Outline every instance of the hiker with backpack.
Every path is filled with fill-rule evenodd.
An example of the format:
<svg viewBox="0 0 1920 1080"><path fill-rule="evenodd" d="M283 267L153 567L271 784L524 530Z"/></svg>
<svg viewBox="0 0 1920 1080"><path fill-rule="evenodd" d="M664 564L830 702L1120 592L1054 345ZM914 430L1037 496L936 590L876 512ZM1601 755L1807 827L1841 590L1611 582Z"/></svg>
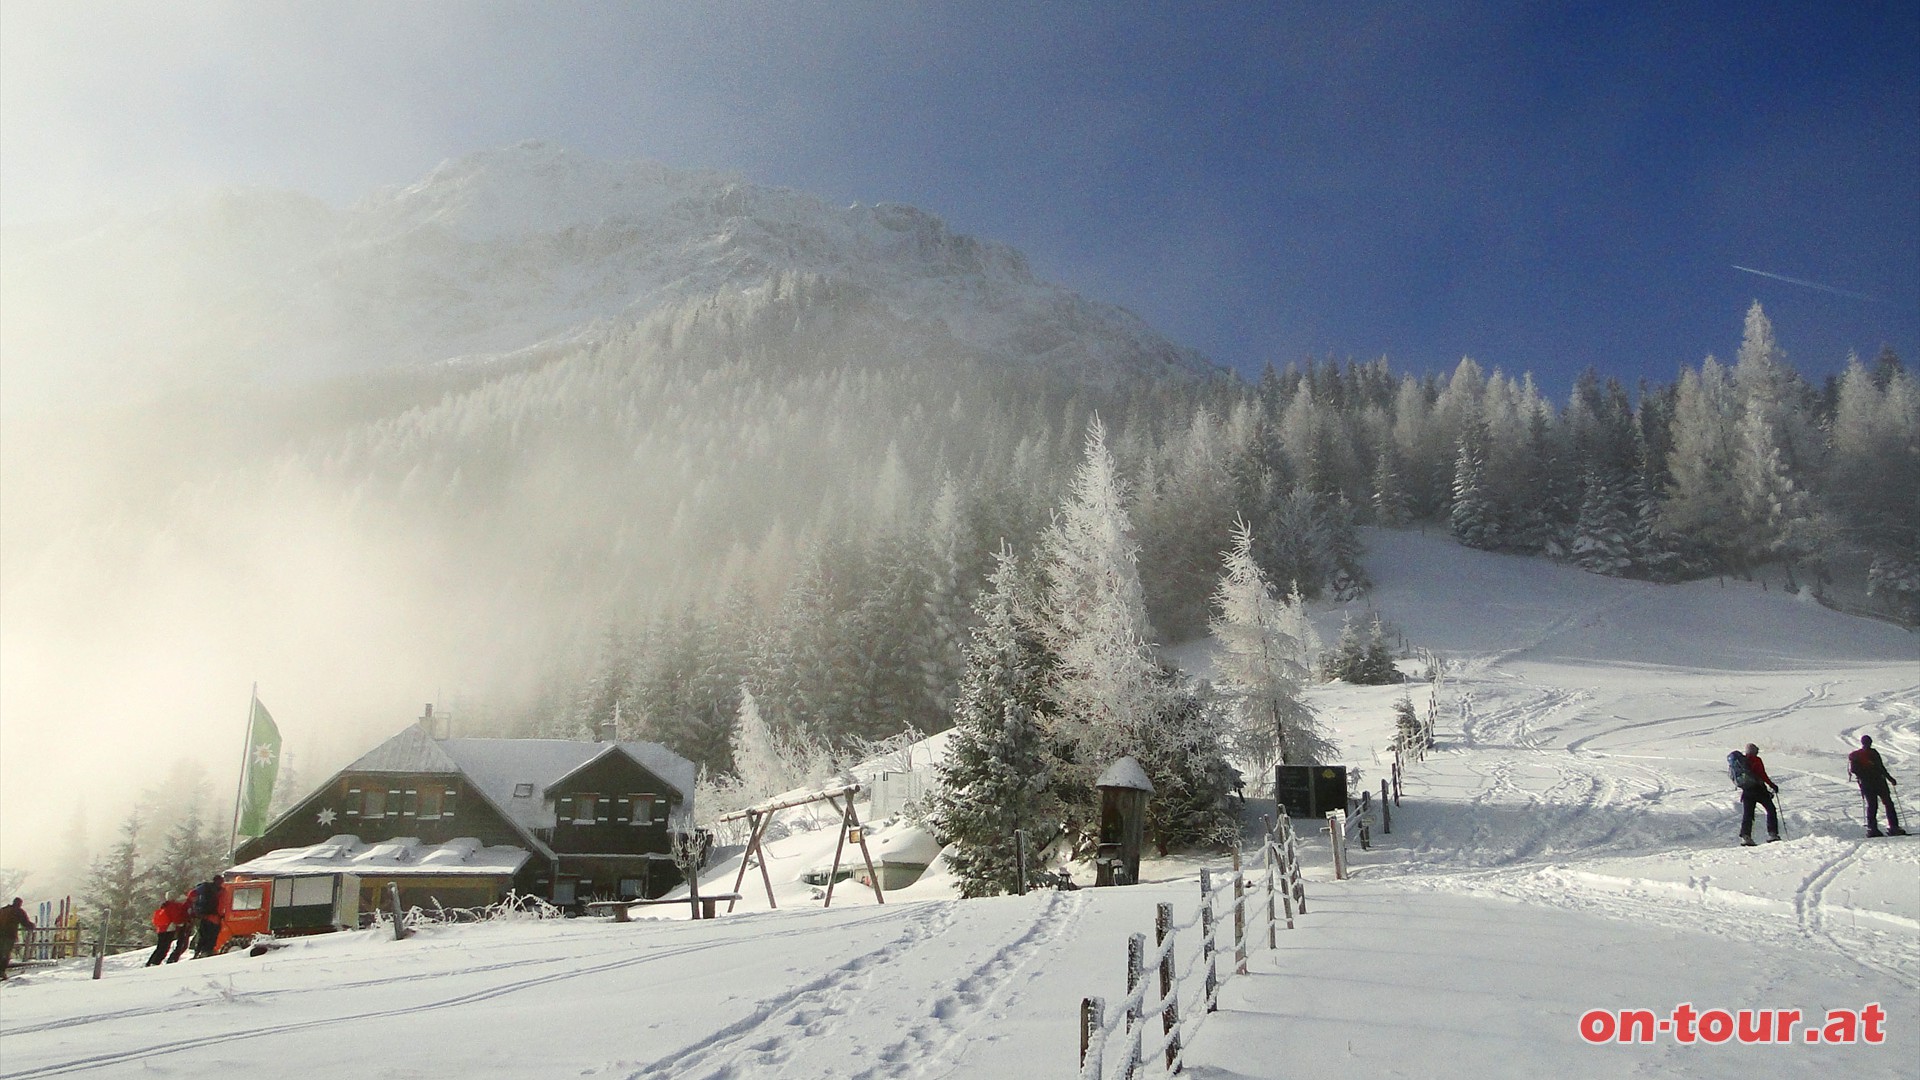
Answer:
<svg viewBox="0 0 1920 1080"><path fill-rule="evenodd" d="M1769 843L1780 840L1778 816L1773 796L1780 789L1767 773L1756 744L1748 744L1743 752L1738 750L1728 753L1729 776L1740 789L1743 810L1740 832L1742 846L1757 846L1752 836L1756 805L1765 807Z"/></svg>
<svg viewBox="0 0 1920 1080"><path fill-rule="evenodd" d="M1861 735L1860 748L1849 754L1849 774L1857 783L1866 805L1867 837L1879 837L1885 835L1903 836L1908 834L1899 824L1890 788L1897 783L1887 770L1879 751L1873 748L1871 735ZM1877 808L1884 802L1888 828L1884 834L1877 827Z"/></svg>

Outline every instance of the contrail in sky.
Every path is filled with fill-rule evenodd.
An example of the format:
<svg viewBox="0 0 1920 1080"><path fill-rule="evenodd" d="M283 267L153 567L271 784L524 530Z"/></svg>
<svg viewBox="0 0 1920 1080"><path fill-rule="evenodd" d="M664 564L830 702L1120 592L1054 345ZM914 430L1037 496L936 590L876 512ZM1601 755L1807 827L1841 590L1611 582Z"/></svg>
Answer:
<svg viewBox="0 0 1920 1080"><path fill-rule="evenodd" d="M1875 297L1814 282L1746 267L1731 263L1733 269L1771 279L1815 289L1838 295L1877 303L1882 301Z"/></svg>

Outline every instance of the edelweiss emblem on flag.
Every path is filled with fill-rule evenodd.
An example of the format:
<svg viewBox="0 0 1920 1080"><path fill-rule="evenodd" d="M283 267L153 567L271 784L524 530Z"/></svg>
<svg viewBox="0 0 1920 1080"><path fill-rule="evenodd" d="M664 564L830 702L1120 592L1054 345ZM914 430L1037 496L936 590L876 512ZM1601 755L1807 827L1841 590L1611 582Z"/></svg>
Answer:
<svg viewBox="0 0 1920 1080"><path fill-rule="evenodd" d="M253 760L256 765L263 766L273 764L275 749L271 744L263 743L254 747L253 754Z"/></svg>
<svg viewBox="0 0 1920 1080"><path fill-rule="evenodd" d="M335 813L331 808L321 809L317 816L318 823L324 826L331 826L337 817Z"/></svg>

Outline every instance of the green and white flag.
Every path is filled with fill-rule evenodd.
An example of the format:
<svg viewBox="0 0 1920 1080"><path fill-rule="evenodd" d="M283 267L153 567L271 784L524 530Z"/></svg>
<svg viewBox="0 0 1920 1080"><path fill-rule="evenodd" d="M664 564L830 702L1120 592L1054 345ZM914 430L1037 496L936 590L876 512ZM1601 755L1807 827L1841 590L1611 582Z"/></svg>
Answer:
<svg viewBox="0 0 1920 1080"><path fill-rule="evenodd" d="M264 706L255 698L252 703L248 737L248 746L241 787L241 799L238 832L241 836L256 837L264 833L268 824L273 789L280 763L281 737L272 718Z"/></svg>

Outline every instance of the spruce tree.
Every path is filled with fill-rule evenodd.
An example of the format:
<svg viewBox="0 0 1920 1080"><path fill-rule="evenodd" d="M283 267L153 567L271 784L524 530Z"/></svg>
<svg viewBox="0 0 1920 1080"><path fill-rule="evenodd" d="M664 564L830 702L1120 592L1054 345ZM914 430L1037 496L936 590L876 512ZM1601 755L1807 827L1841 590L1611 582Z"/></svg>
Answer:
<svg viewBox="0 0 1920 1080"><path fill-rule="evenodd" d="M1592 572L1616 576L1624 575L1634 564L1631 537L1631 510L1624 491L1596 468L1590 467L1583 479L1585 493L1571 546L1572 561Z"/></svg>
<svg viewBox="0 0 1920 1080"><path fill-rule="evenodd" d="M1222 709L1175 670L1163 668L1156 674L1157 706L1153 721L1138 728L1127 748L1154 784L1154 791L1146 807L1145 838L1164 856L1174 849L1196 845L1216 846L1231 843L1236 831L1228 797L1235 773L1222 752L1228 740L1229 719Z"/></svg>
<svg viewBox="0 0 1920 1080"><path fill-rule="evenodd" d="M146 925L147 916L157 904L155 881L141 854L142 820L136 810L123 819L117 839L107 853L92 862L81 898L82 907L93 912L111 941L131 942Z"/></svg>
<svg viewBox="0 0 1920 1080"><path fill-rule="evenodd" d="M1425 737L1425 729L1418 717L1415 706L1409 696L1403 696L1395 705L1395 732L1394 745L1404 753L1423 748Z"/></svg>
<svg viewBox="0 0 1920 1080"><path fill-rule="evenodd" d="M1449 524L1453 535L1465 546L1487 549L1496 547L1499 540L1499 526L1486 472L1486 437L1484 427L1475 419L1471 419L1459 442L1455 463Z"/></svg>
<svg viewBox="0 0 1920 1080"><path fill-rule="evenodd" d="M1402 679L1393 657L1382 621L1377 614L1371 622L1366 646L1357 681L1365 685L1387 685L1399 683Z"/></svg>
<svg viewBox="0 0 1920 1080"><path fill-rule="evenodd" d="M1370 506L1374 522L1382 527L1399 528L1407 524L1411 517L1406 497L1395 462L1391 444L1383 441L1373 473Z"/></svg>
<svg viewBox="0 0 1920 1080"><path fill-rule="evenodd" d="M930 800L929 823L946 847L945 858L958 879L964 898L1016 891L1015 831L1026 833L1031 881L1044 879L1043 853L1061 834L1069 814L1061 794L1068 773L1061 768L1072 748L1052 727L1047 685L1055 664L1031 615L1033 601L1011 552L1003 548L997 566L976 606L979 624L973 631L946 757L939 767L940 786Z"/></svg>

